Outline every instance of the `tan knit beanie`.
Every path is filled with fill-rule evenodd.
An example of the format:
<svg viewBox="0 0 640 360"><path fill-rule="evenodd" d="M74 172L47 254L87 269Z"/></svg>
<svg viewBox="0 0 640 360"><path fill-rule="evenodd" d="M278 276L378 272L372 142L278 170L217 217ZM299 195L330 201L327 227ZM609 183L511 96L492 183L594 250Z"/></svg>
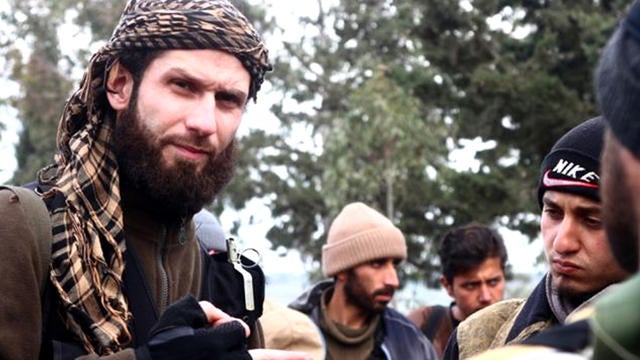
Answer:
<svg viewBox="0 0 640 360"><path fill-rule="evenodd" d="M360 202L347 204L334 220L330 227L327 242L322 248L322 269L325 276L331 277L342 271L371 260L383 258L392 258L405 259L407 255L405 239L401 231L392 224L390 220L377 211Z"/></svg>

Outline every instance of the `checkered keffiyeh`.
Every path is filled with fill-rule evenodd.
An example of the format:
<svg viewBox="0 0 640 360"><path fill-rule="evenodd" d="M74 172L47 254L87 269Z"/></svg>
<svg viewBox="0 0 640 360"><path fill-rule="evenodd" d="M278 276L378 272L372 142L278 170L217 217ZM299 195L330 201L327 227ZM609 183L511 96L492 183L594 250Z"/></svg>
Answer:
<svg viewBox="0 0 640 360"><path fill-rule="evenodd" d="M55 163L39 171L40 182L53 185L48 195L58 191L65 197L65 205L52 212L53 231L51 279L63 303L67 326L83 340L86 351L103 355L110 354L130 345L131 335L127 327L131 314L122 289L125 243L117 166L115 156L110 147L112 122L106 120L107 106L104 100L104 79L109 66L122 51L177 49L213 49L225 51L237 57L251 75L249 96L254 99L263 81L265 72L270 70L267 52L259 36L243 15L226 0L130 0L126 5L120 20L109 42L93 56L79 88L68 100L59 125Z"/></svg>

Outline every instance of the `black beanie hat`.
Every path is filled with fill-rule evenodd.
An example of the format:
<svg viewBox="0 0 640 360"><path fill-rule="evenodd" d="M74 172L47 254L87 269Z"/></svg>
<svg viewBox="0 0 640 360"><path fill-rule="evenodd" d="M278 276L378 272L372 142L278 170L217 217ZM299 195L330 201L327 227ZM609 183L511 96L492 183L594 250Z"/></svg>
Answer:
<svg viewBox="0 0 640 360"><path fill-rule="evenodd" d="M605 118L618 141L636 156L640 157L640 98L640 2L636 1L627 15L613 35L604 49L600 59L595 76L596 92L596 98L602 114Z"/></svg>
<svg viewBox="0 0 640 360"><path fill-rule="evenodd" d="M573 128L557 141L541 164L541 173L538 189L538 204L542 210L542 197L546 190L551 190L570 193L586 197L596 201L600 202L599 192L600 156L603 147L604 127L604 120L600 117L596 117L580 124Z"/></svg>

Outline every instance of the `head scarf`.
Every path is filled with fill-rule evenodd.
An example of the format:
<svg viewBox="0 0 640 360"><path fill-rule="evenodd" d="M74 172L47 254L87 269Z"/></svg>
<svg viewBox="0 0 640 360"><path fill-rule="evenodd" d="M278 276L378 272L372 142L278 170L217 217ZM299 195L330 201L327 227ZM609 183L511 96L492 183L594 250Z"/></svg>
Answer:
<svg viewBox="0 0 640 360"><path fill-rule="evenodd" d="M135 50L148 51L176 49L213 49L227 52L237 57L252 77L248 96L254 99L263 81L265 72L271 70L266 50L259 36L243 15L226 0L129 0L110 40L92 58L79 88L67 101L59 126L57 139L58 149L54 163L39 172L40 182L53 186L45 195L61 194L65 200L64 205L52 211L53 233L51 281L61 298L67 326L81 338L87 351L103 355L113 353L130 345L131 335L127 326L131 314L122 289L125 243L116 158L111 148L112 121L107 120L108 108L104 94L105 80L109 67L121 53Z"/></svg>

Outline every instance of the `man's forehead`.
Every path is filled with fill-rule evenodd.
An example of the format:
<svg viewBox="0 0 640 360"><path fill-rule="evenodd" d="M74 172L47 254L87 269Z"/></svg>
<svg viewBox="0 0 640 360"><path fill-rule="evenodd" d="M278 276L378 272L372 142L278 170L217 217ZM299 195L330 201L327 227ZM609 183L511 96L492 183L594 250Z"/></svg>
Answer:
<svg viewBox="0 0 640 360"><path fill-rule="evenodd" d="M502 267L501 257L491 257L486 259L481 263L474 267L466 270L455 273L453 277L454 278L454 282L459 281L470 281L484 279L489 279L501 276L505 273Z"/></svg>
<svg viewBox="0 0 640 360"><path fill-rule="evenodd" d="M149 64L149 69L152 69L163 74L180 75L195 81L202 82L203 86L211 85L216 86L222 85L244 91L245 99L247 96L249 83L251 79L249 73L235 56L226 52L218 50L165 50ZM223 80L224 84L216 83L208 84L214 80L217 82ZM202 64L207 66L197 66Z"/></svg>
<svg viewBox="0 0 640 360"><path fill-rule="evenodd" d="M403 261L399 258L389 257L380 257L382 258L377 258L369 260L366 261L355 266L354 268L358 268L371 266L373 264L380 263L384 263L391 262L396 265Z"/></svg>
<svg viewBox="0 0 640 360"><path fill-rule="evenodd" d="M569 204L575 207L601 209L601 203L590 198L572 193L552 190L547 190L543 196L543 203L548 204L562 205Z"/></svg>

